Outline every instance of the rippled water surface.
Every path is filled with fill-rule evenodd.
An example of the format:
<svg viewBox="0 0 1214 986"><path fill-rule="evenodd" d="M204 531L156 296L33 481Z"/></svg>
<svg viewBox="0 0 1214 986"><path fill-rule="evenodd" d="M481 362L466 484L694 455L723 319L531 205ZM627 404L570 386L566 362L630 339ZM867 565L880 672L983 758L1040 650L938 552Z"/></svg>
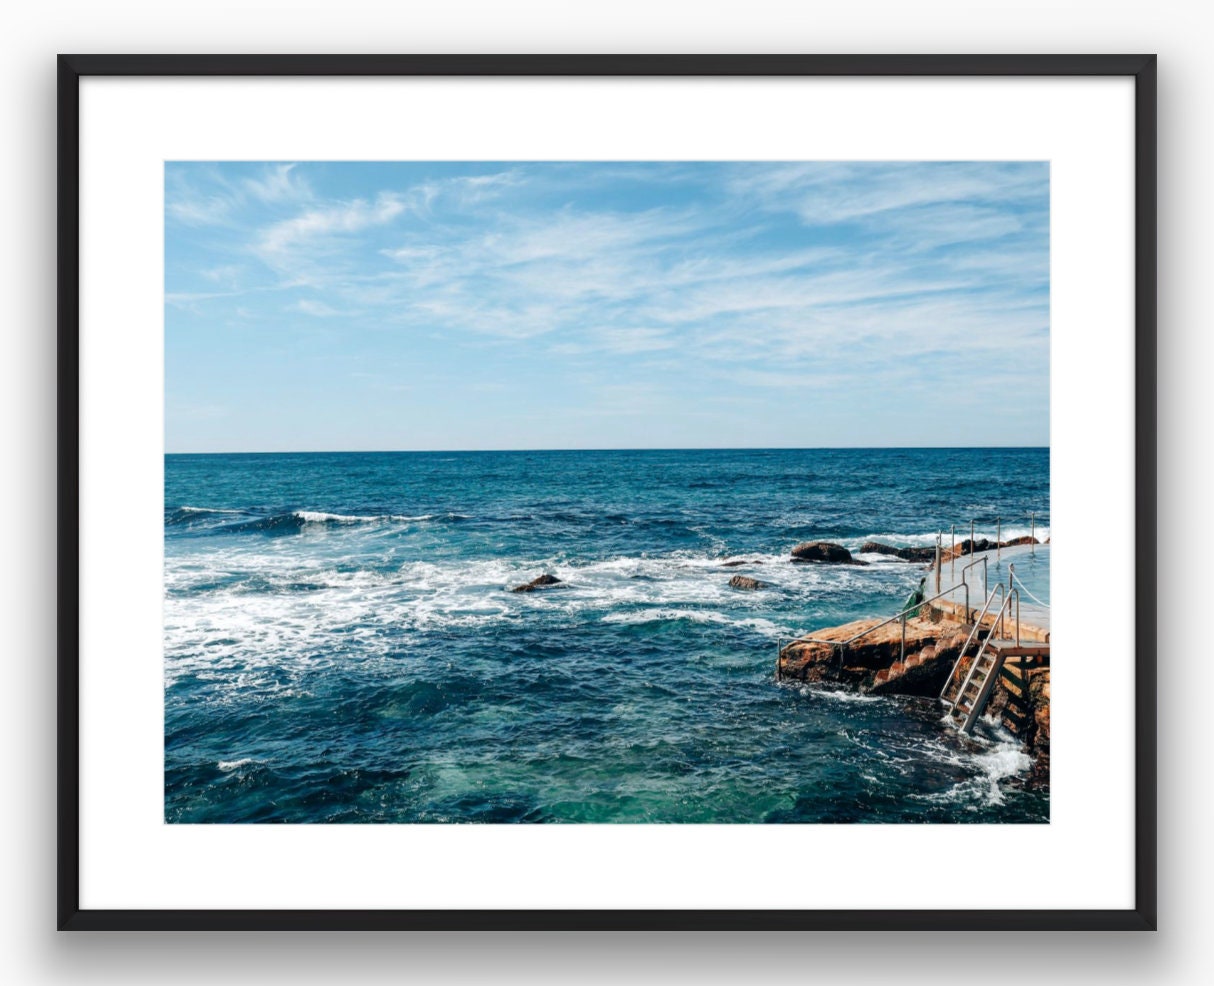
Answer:
<svg viewBox="0 0 1214 986"><path fill-rule="evenodd" d="M933 701L869 697L776 684L773 673L778 638L864 616L892 614L922 573L916 566L875 556L870 567L791 565L787 550L800 540L830 539L856 550L869 537L907 546L933 544L936 531L974 520L988 537L1000 516L1005 538L1028 532L1028 513L1036 511L1038 537L1049 536L1049 449L304 454L165 456L165 811L171 822L923 822L1048 821L1048 795L1016 786L1029 761L1006 735L988 727L971 740L944 730ZM507 590L544 572L561 578L561 586L527 594ZM759 593L728 588L733 574L748 574L773 584Z"/></svg>

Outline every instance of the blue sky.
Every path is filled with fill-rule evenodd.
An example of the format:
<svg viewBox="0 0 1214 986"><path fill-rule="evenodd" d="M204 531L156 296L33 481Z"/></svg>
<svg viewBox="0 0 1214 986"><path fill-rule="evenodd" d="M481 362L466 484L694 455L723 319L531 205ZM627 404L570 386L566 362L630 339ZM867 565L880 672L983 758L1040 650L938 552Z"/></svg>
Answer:
<svg viewBox="0 0 1214 986"><path fill-rule="evenodd" d="M166 447L169 452L291 450L1049 445L1049 175L1047 163L592 163L299 162L166 164Z"/></svg>

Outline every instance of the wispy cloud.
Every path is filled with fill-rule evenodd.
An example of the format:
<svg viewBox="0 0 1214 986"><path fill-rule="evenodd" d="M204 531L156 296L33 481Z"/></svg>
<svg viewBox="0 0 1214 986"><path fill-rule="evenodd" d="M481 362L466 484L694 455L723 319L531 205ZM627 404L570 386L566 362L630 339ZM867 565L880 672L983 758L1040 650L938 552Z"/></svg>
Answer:
<svg viewBox="0 0 1214 986"><path fill-rule="evenodd" d="M1041 401L1048 393L1049 255L1048 167L1042 164L959 162L955 163L362 165L194 166L166 176L166 213L176 228L167 303L190 317L230 317L271 336L299 330L298 314L325 321L309 331L326 346L346 345L363 360L390 351L405 375L416 374L419 359L458 379L463 367L519 358L518 379L611 379L591 392L619 395L626 376L648 396L638 406L657 408L692 380L709 381L721 401L746 404L748 394L798 393L800 400L846 391L924 393L950 386L975 401L985 379L1014 380ZM478 386L512 386L491 373ZM1019 354L1016 368L1002 359L1011 346Z"/></svg>
<svg viewBox="0 0 1214 986"><path fill-rule="evenodd" d="M292 163L273 166L261 175L243 179L242 186L250 196L262 202L268 203L297 202L310 200L313 196L311 186L298 172L297 165Z"/></svg>
<svg viewBox="0 0 1214 986"><path fill-rule="evenodd" d="M166 170L165 209L167 220L189 226L244 225L248 208L264 205L292 206L312 199L310 184L297 173L295 164L257 165L247 176L231 178L219 165L194 166L169 166Z"/></svg>

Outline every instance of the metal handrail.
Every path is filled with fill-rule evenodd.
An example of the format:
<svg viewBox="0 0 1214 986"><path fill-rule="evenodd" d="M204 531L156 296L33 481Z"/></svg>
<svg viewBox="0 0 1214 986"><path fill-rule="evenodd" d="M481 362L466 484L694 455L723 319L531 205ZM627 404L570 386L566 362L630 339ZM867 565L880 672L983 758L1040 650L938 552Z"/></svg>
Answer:
<svg viewBox="0 0 1214 986"><path fill-rule="evenodd" d="M984 572L983 592L987 594L987 606L993 598L995 592L1004 590L1001 582L994 590L989 590L988 552L982 552L980 557L976 557L961 569L961 580L948 588L844 641L830 640L801 635L791 638L788 643L815 643L828 645L837 650L842 661L842 652L857 640L899 619L903 620L903 634L901 658L905 660L905 619L910 612L953 593L958 589L965 589L965 616L968 621L970 614L970 587L966 577L968 571L979 564L983 564ZM1009 587L991 629L993 633L1013 593L1016 598L1016 639L1018 644L1020 637L1019 618L1020 592L1013 584L1009 573ZM956 578L955 565L957 557L956 525L950 525L950 576ZM942 545L942 532L937 533L937 560L934 565L938 580L941 574L943 558ZM784 648L783 635L777 635L776 680L780 680L780 656ZM970 555L975 557L976 520L970 519ZM1002 546L1001 517L997 517L996 551L998 556ZM1030 512L1031 535L1035 540L1035 512ZM975 624L974 633L987 611L985 604Z"/></svg>
<svg viewBox="0 0 1214 986"><path fill-rule="evenodd" d="M1042 601L1023 585L1023 581L1021 578L1018 583L1019 585L1019 591L1021 591L1039 605L1048 610L1051 608L1049 604ZM1009 586L1016 578L1014 570L1014 565L1009 565Z"/></svg>
<svg viewBox="0 0 1214 986"><path fill-rule="evenodd" d="M986 615L990 605L997 594L1002 593L1004 589L1003 584L999 583L995 588L991 590L981 611L975 620L972 628L965 642L959 652L958 657L938 697L942 700L947 701L944 697L968 648L972 644L974 639L981 627L983 619Z"/></svg>
<svg viewBox="0 0 1214 986"><path fill-rule="evenodd" d="M1015 632L1013 636L1018 647L1021 641L1020 634L1020 592L1015 586L1010 586L1007 591L999 609L994 615L989 636L994 635L998 629L999 639L1006 639L1006 631L1005 611L1009 611L1014 598L1015 604ZM995 589L1002 590L1003 586L1001 582Z"/></svg>
<svg viewBox="0 0 1214 986"><path fill-rule="evenodd" d="M805 636L799 636L791 639L789 643L810 642L846 646L888 624L904 617L908 614L964 586L968 591L968 587L962 583L934 595L865 630L844 641L830 640Z"/></svg>
<svg viewBox="0 0 1214 986"><path fill-rule="evenodd" d="M962 568L962 574L961 579L962 583L968 585L966 574L970 569L982 564L984 571L983 594L989 593L988 563L988 555L984 552L981 558L976 558ZM968 595L967 598L967 607L966 614L968 619L969 614L968 607Z"/></svg>
<svg viewBox="0 0 1214 986"><path fill-rule="evenodd" d="M1010 606L1015 595L1017 604L1016 643L1018 648L1020 642L1019 633L1019 598L1013 586L1008 591L993 619L991 631L979 649L965 678L959 688L954 701L944 699L942 691L940 698L950 705L949 717L953 716L977 671L983 654L990 645L996 626L1000 626L1004 618L1004 613ZM988 679L979 695L972 701L970 709L962 726L963 731L968 731L967 727L980 711L979 700L984 700L990 685L989 677L996 673L1001 664L1000 660L988 672ZM956 669L956 665L948 678L950 683ZM1003 589L1002 583L996 589ZM959 656L957 666L962 660ZM991 598L996 594L992 591Z"/></svg>
<svg viewBox="0 0 1214 986"><path fill-rule="evenodd" d="M966 590L966 607L968 613L969 587L964 583L960 583L946 590L929 597L889 618L843 641L826 639L803 635L797 636L789 640L789 646L795 643L811 643L826 644L837 650L841 661L843 651L857 640L897 620L903 620L902 660L905 656L905 618L912 612L951 593L960 587ZM783 636L777 636L776 680L780 680L780 657L784 648Z"/></svg>

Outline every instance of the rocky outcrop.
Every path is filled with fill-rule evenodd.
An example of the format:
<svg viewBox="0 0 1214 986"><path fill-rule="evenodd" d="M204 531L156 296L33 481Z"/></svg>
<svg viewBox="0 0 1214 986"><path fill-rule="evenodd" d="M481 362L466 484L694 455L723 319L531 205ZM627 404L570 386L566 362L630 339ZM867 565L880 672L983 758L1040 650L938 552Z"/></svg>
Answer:
<svg viewBox="0 0 1214 986"><path fill-rule="evenodd" d="M863 544L859 550L861 554L866 553L872 553L898 557L911 562L934 562L936 549L932 547L907 547L899 548L878 542L868 541Z"/></svg>
<svg viewBox="0 0 1214 986"><path fill-rule="evenodd" d="M547 574L543 574L532 580L531 582L516 586L510 591L515 592L531 592L535 590L560 584L562 584L562 580L554 576Z"/></svg>
<svg viewBox="0 0 1214 986"><path fill-rule="evenodd" d="M939 621L923 616L906 620L905 657L903 661L902 623L895 621L875 629L883 621L876 619L859 621L813 633L814 641L793 641L781 651L779 660L780 678L812 682L827 681L848 684L863 692L933 696L939 693L966 639L966 629L957 623ZM842 642L871 629L860 639L844 646Z"/></svg>
<svg viewBox="0 0 1214 986"><path fill-rule="evenodd" d="M812 640L795 640L780 651L777 677L784 680L840 683L866 694L937 697L945 684L969 635L965 626L945 617L937 610L925 611L923 615L906 621L904 650L902 622L896 621L883 625L881 619L863 620L811 633ZM1050 766L1050 673L1047 658L1008 658L982 714L999 722L1022 742L1034 761L1029 774L1011 782L1032 789L1048 789ZM972 653L962 661L958 680L962 680L973 659ZM843 643L864 633L852 643Z"/></svg>
<svg viewBox="0 0 1214 986"><path fill-rule="evenodd" d="M756 560L750 561L741 559L722 562L722 567L726 567L730 568L737 567L755 565L761 565L764 563L760 560Z"/></svg>
<svg viewBox="0 0 1214 986"><path fill-rule="evenodd" d="M998 547L997 543L984 538L980 538L972 540L967 538L957 543L955 547L943 548L941 555L942 561L946 561L975 553L994 549Z"/></svg>
<svg viewBox="0 0 1214 986"><path fill-rule="evenodd" d="M729 586L736 589L745 590L757 590L769 588L770 584L750 577L739 575L734 575L729 582Z"/></svg>
<svg viewBox="0 0 1214 986"><path fill-rule="evenodd" d="M849 550L842 546L834 543L820 541L798 543L791 551L791 559L796 562L806 562L863 565L867 563L853 558Z"/></svg>
<svg viewBox="0 0 1214 986"><path fill-rule="evenodd" d="M1049 786L1050 752L1050 667L1010 660L1003 667L983 714L998 721L1022 742L1035 762L1025 783L1028 788L1044 788Z"/></svg>
<svg viewBox="0 0 1214 986"><path fill-rule="evenodd" d="M1025 535L1002 542L1001 547L1011 547L1025 545L1037 544L1041 543L1037 538Z"/></svg>
<svg viewBox="0 0 1214 986"><path fill-rule="evenodd" d="M984 538L977 538L972 541L968 538L956 544L956 547L942 548L941 559L945 561L979 552L995 550L1002 548L1041 543L1037 538L1029 536L1022 536L1001 542L989 540Z"/></svg>

